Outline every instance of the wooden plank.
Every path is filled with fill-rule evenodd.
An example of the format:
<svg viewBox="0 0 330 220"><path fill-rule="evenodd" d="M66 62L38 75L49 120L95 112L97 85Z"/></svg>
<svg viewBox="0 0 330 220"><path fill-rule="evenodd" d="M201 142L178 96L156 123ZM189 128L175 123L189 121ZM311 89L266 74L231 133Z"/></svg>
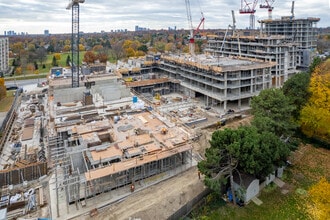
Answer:
<svg viewBox="0 0 330 220"><path fill-rule="evenodd" d="M41 208L44 204L44 196L43 189L44 188L40 187L38 193L39 191L38 195L39 193L39 206L41 206Z"/></svg>

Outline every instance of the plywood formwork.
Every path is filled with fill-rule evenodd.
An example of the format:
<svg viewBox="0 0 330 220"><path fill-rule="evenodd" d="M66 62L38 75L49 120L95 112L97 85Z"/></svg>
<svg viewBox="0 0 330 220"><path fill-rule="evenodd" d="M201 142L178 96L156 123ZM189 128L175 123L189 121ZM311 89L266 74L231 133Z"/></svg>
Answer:
<svg viewBox="0 0 330 220"><path fill-rule="evenodd" d="M161 78L157 79L151 79L139 81L131 82L126 82L126 85L129 87L138 87L150 85L153 85L161 83L171 82L171 80L167 78Z"/></svg>
<svg viewBox="0 0 330 220"><path fill-rule="evenodd" d="M34 163L24 164L24 166L4 170L0 170L0 187L2 187L8 185L14 185L21 184L25 181L31 181L39 178L47 174L47 162L36 162Z"/></svg>
<svg viewBox="0 0 330 220"><path fill-rule="evenodd" d="M93 170L90 170L84 174L87 181L100 178L109 175L117 173L136 167L141 166L148 163L161 160L167 158L168 158L179 153L180 153L192 150L192 147L190 144L188 144L174 148L170 150L166 150L156 153L157 154L145 155L142 159L138 158L134 158L119 163L115 163L110 166Z"/></svg>

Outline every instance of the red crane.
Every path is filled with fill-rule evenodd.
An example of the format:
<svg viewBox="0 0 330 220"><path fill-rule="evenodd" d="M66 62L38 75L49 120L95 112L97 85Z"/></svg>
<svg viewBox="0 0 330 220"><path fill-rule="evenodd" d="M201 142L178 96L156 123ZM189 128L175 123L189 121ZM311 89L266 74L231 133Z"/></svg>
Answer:
<svg viewBox="0 0 330 220"><path fill-rule="evenodd" d="M255 15L254 15L256 11L255 9L257 5L258 1L259 0L255 0L251 2L247 2L247 0L241 0L241 8L239 9L239 13L242 14L250 14L250 29L255 29Z"/></svg>
<svg viewBox="0 0 330 220"><path fill-rule="evenodd" d="M273 6L273 5L275 1L276 0L262 0L264 1L260 4L260 8L263 9L268 9L268 18L271 19L272 19L272 12L274 7Z"/></svg>
<svg viewBox="0 0 330 220"><path fill-rule="evenodd" d="M199 32L201 25L204 24L205 19L202 12L201 13L202 17L199 24L196 29L193 28L192 19L191 15L190 2L189 0L185 0L186 9L188 22L189 27L190 31L189 42L189 51L191 55L194 55L195 53L195 38L194 40L195 35Z"/></svg>

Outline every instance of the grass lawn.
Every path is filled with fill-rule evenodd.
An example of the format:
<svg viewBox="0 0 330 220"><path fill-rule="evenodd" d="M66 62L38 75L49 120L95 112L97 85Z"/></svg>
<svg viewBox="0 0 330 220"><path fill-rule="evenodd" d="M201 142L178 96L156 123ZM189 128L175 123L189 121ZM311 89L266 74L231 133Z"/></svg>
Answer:
<svg viewBox="0 0 330 220"><path fill-rule="evenodd" d="M55 54L56 53L52 54L48 54L47 57L46 61L43 63L45 66L45 68L42 68L42 67L38 61L39 69L39 74L34 74L34 72L30 70L24 70L24 73L18 76L17 74L16 78L17 80L22 79L28 79L41 78L45 78L49 72L52 67L52 61ZM59 59L58 61L58 65L62 67L67 67L66 64L66 59L69 54L72 60L71 52L67 52L65 53L61 53L60 61ZM82 62L84 55L86 51L81 51L79 55L80 64ZM6 80L11 81L9 80L14 80L14 77L6 77Z"/></svg>
<svg viewBox="0 0 330 220"><path fill-rule="evenodd" d="M293 154L291 159L293 166L286 170L284 174L283 179L286 184L282 189L275 186L267 186L258 198L263 201L262 205L258 206L251 202L245 207L240 207L229 204L224 204L214 207L212 195L206 200L209 201L208 205L204 206L193 212L193 219L201 219L205 220L212 219L231 220L236 219L245 220L254 220L265 219L269 220L304 219L312 219L307 213L306 201L308 197L307 191L311 185L317 183L324 175L329 181L330 177L330 151L322 148L316 148L309 145L305 145L301 147ZM289 191L286 195L282 193L283 188Z"/></svg>
<svg viewBox="0 0 330 220"><path fill-rule="evenodd" d="M0 112L8 112L10 109L12 104L15 97L14 96L14 92L16 91L8 91L6 97L0 101Z"/></svg>

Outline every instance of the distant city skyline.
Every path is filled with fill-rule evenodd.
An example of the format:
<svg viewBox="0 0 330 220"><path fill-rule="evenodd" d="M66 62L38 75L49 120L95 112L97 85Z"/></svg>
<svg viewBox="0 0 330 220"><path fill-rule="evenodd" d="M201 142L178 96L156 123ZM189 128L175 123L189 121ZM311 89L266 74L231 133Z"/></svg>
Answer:
<svg viewBox="0 0 330 220"><path fill-rule="evenodd" d="M129 0L124 0L116 2L112 1L91 0L87 0L80 6L80 30L85 33L118 30L123 30L134 31L136 26L143 27L153 30L167 29L170 27L178 29L188 29L185 1L169 0L148 1L144 0L137 1ZM16 0L10 1L0 0L0 35L4 35L4 31L13 31L17 33L42 34L48 29L50 34L67 33L71 33L71 10L66 10L69 1L53 1L31 0L27 1L23 0ZM237 28L247 28L249 25L249 14L239 14L239 10L241 6L241 0L224 0L220 1L208 0L190 0L192 17L194 27L198 26L201 16L201 12L203 12L205 19L204 29L225 29L228 25L232 23L231 10L234 10L237 22L236 24ZM330 4L328 0L318 0L314 1L304 0L295 1L295 18L317 17L321 19L317 26L320 27L326 27L330 26ZM275 0L273 14L272 18L277 19L283 16L291 16L291 0ZM260 27L258 21L259 20L268 18L268 13L266 9L260 9L258 3L255 14L256 28ZM248 3L253 1L247 0Z"/></svg>

